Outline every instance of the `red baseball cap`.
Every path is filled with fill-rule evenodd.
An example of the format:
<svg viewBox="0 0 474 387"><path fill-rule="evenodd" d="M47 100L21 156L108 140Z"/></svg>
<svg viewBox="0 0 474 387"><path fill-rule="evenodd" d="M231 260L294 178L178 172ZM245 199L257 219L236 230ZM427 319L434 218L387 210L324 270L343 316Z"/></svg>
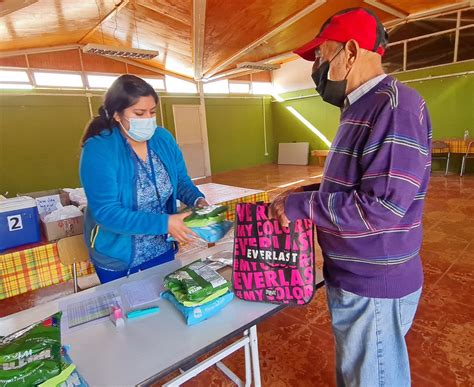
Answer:
<svg viewBox="0 0 474 387"><path fill-rule="evenodd" d="M361 48L375 52L381 55L384 54L386 45L388 42L388 36L386 31L376 14L369 10L364 8L351 8L339 12L329 18L323 25L320 32L314 39L303 46L293 51L304 59L310 61L315 61L315 51L324 41L335 41L345 43L352 39L356 40Z"/></svg>

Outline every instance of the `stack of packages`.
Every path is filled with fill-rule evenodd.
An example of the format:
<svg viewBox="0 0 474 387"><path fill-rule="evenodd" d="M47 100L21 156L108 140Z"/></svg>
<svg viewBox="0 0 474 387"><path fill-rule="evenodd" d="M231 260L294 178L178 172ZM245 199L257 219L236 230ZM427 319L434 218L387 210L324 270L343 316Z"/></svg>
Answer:
<svg viewBox="0 0 474 387"><path fill-rule="evenodd" d="M184 224L197 234L200 238L209 243L215 243L225 236L232 226L233 223L225 220L228 207L223 206L212 205L204 208L193 208L191 215L184 219ZM171 237L169 240L173 240Z"/></svg>
<svg viewBox="0 0 474 387"><path fill-rule="evenodd" d="M184 315L187 325L193 325L202 321L216 314L232 300L234 294L230 290L230 282L220 275L217 271L212 268L213 263L205 262L198 260L166 276L164 280L165 286L168 290L161 295L170 302Z"/></svg>
<svg viewBox="0 0 474 387"><path fill-rule="evenodd" d="M61 315L60 312L44 320L29 326L8 336L0 338L0 386L26 386L59 387L73 386L86 387L89 386L77 372L75 367L67 353L66 348L61 347L60 323Z"/></svg>

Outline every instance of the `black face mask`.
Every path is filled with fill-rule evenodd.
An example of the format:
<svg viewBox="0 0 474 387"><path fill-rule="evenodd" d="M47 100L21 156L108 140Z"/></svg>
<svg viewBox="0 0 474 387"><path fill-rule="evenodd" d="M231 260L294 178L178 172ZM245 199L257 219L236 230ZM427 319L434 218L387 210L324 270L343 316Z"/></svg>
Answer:
<svg viewBox="0 0 474 387"><path fill-rule="evenodd" d="M344 80L340 81L333 81L328 79L330 64L344 48L342 48L330 61L326 61L321 64L316 71L311 74L311 76L316 86L316 90L321 96L323 100L333 105L337 106L341 108L344 106L345 96L347 84L347 73Z"/></svg>

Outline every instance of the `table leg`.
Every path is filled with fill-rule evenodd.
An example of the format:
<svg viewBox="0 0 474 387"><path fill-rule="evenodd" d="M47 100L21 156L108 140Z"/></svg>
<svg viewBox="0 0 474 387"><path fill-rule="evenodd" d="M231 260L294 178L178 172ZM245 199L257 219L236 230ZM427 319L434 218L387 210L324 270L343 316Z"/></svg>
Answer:
<svg viewBox="0 0 474 387"><path fill-rule="evenodd" d="M246 387L250 387L252 379L251 358L250 345L249 343L244 347L245 357L245 385ZM244 336L249 336L249 332L247 329L244 333Z"/></svg>
<svg viewBox="0 0 474 387"><path fill-rule="evenodd" d="M250 328L250 336L249 334L250 341L249 346L250 344L251 357L252 361L253 375L254 387L261 387L260 369L259 360L258 343L257 330L255 325Z"/></svg>
<svg viewBox="0 0 474 387"><path fill-rule="evenodd" d="M204 360L185 372L164 384L162 385L165 387L174 387L181 386L185 382L189 380L211 366L219 362L223 359L228 356L232 353L249 344L249 337L245 336L226 347L217 353L211 356ZM229 370L230 371L229 375L232 380L236 382L240 387L243 383L238 383L238 378L233 372ZM225 372L228 368L224 366L219 368Z"/></svg>

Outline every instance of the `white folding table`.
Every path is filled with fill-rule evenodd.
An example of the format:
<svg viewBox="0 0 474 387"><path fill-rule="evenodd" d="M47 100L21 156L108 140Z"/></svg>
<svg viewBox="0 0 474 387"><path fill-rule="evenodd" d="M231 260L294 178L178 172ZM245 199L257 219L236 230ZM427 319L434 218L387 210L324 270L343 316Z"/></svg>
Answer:
<svg viewBox="0 0 474 387"><path fill-rule="evenodd" d="M226 347L180 375L166 384L168 386L178 386L211 366L215 364L238 385L261 385L256 324L276 313L284 307L279 305L247 302L236 299L232 300L220 313L205 321L193 326L187 326L180 312L166 300L159 299L160 313L135 320L127 320L124 327L116 328L108 319L62 334L62 344L70 346L70 355L79 372L91 386L116 386L149 385L237 336L242 336ZM232 250L232 242L184 255L176 260L91 289L20 312L0 319L0 335L7 335L57 312L60 304L71 301L106 290L118 290L123 283L144 279L150 276L156 276L161 280L165 275L194 260L225 250ZM245 382L241 381L237 376L220 361L241 348L245 350ZM317 275L319 285L322 285L322 277L319 271Z"/></svg>

